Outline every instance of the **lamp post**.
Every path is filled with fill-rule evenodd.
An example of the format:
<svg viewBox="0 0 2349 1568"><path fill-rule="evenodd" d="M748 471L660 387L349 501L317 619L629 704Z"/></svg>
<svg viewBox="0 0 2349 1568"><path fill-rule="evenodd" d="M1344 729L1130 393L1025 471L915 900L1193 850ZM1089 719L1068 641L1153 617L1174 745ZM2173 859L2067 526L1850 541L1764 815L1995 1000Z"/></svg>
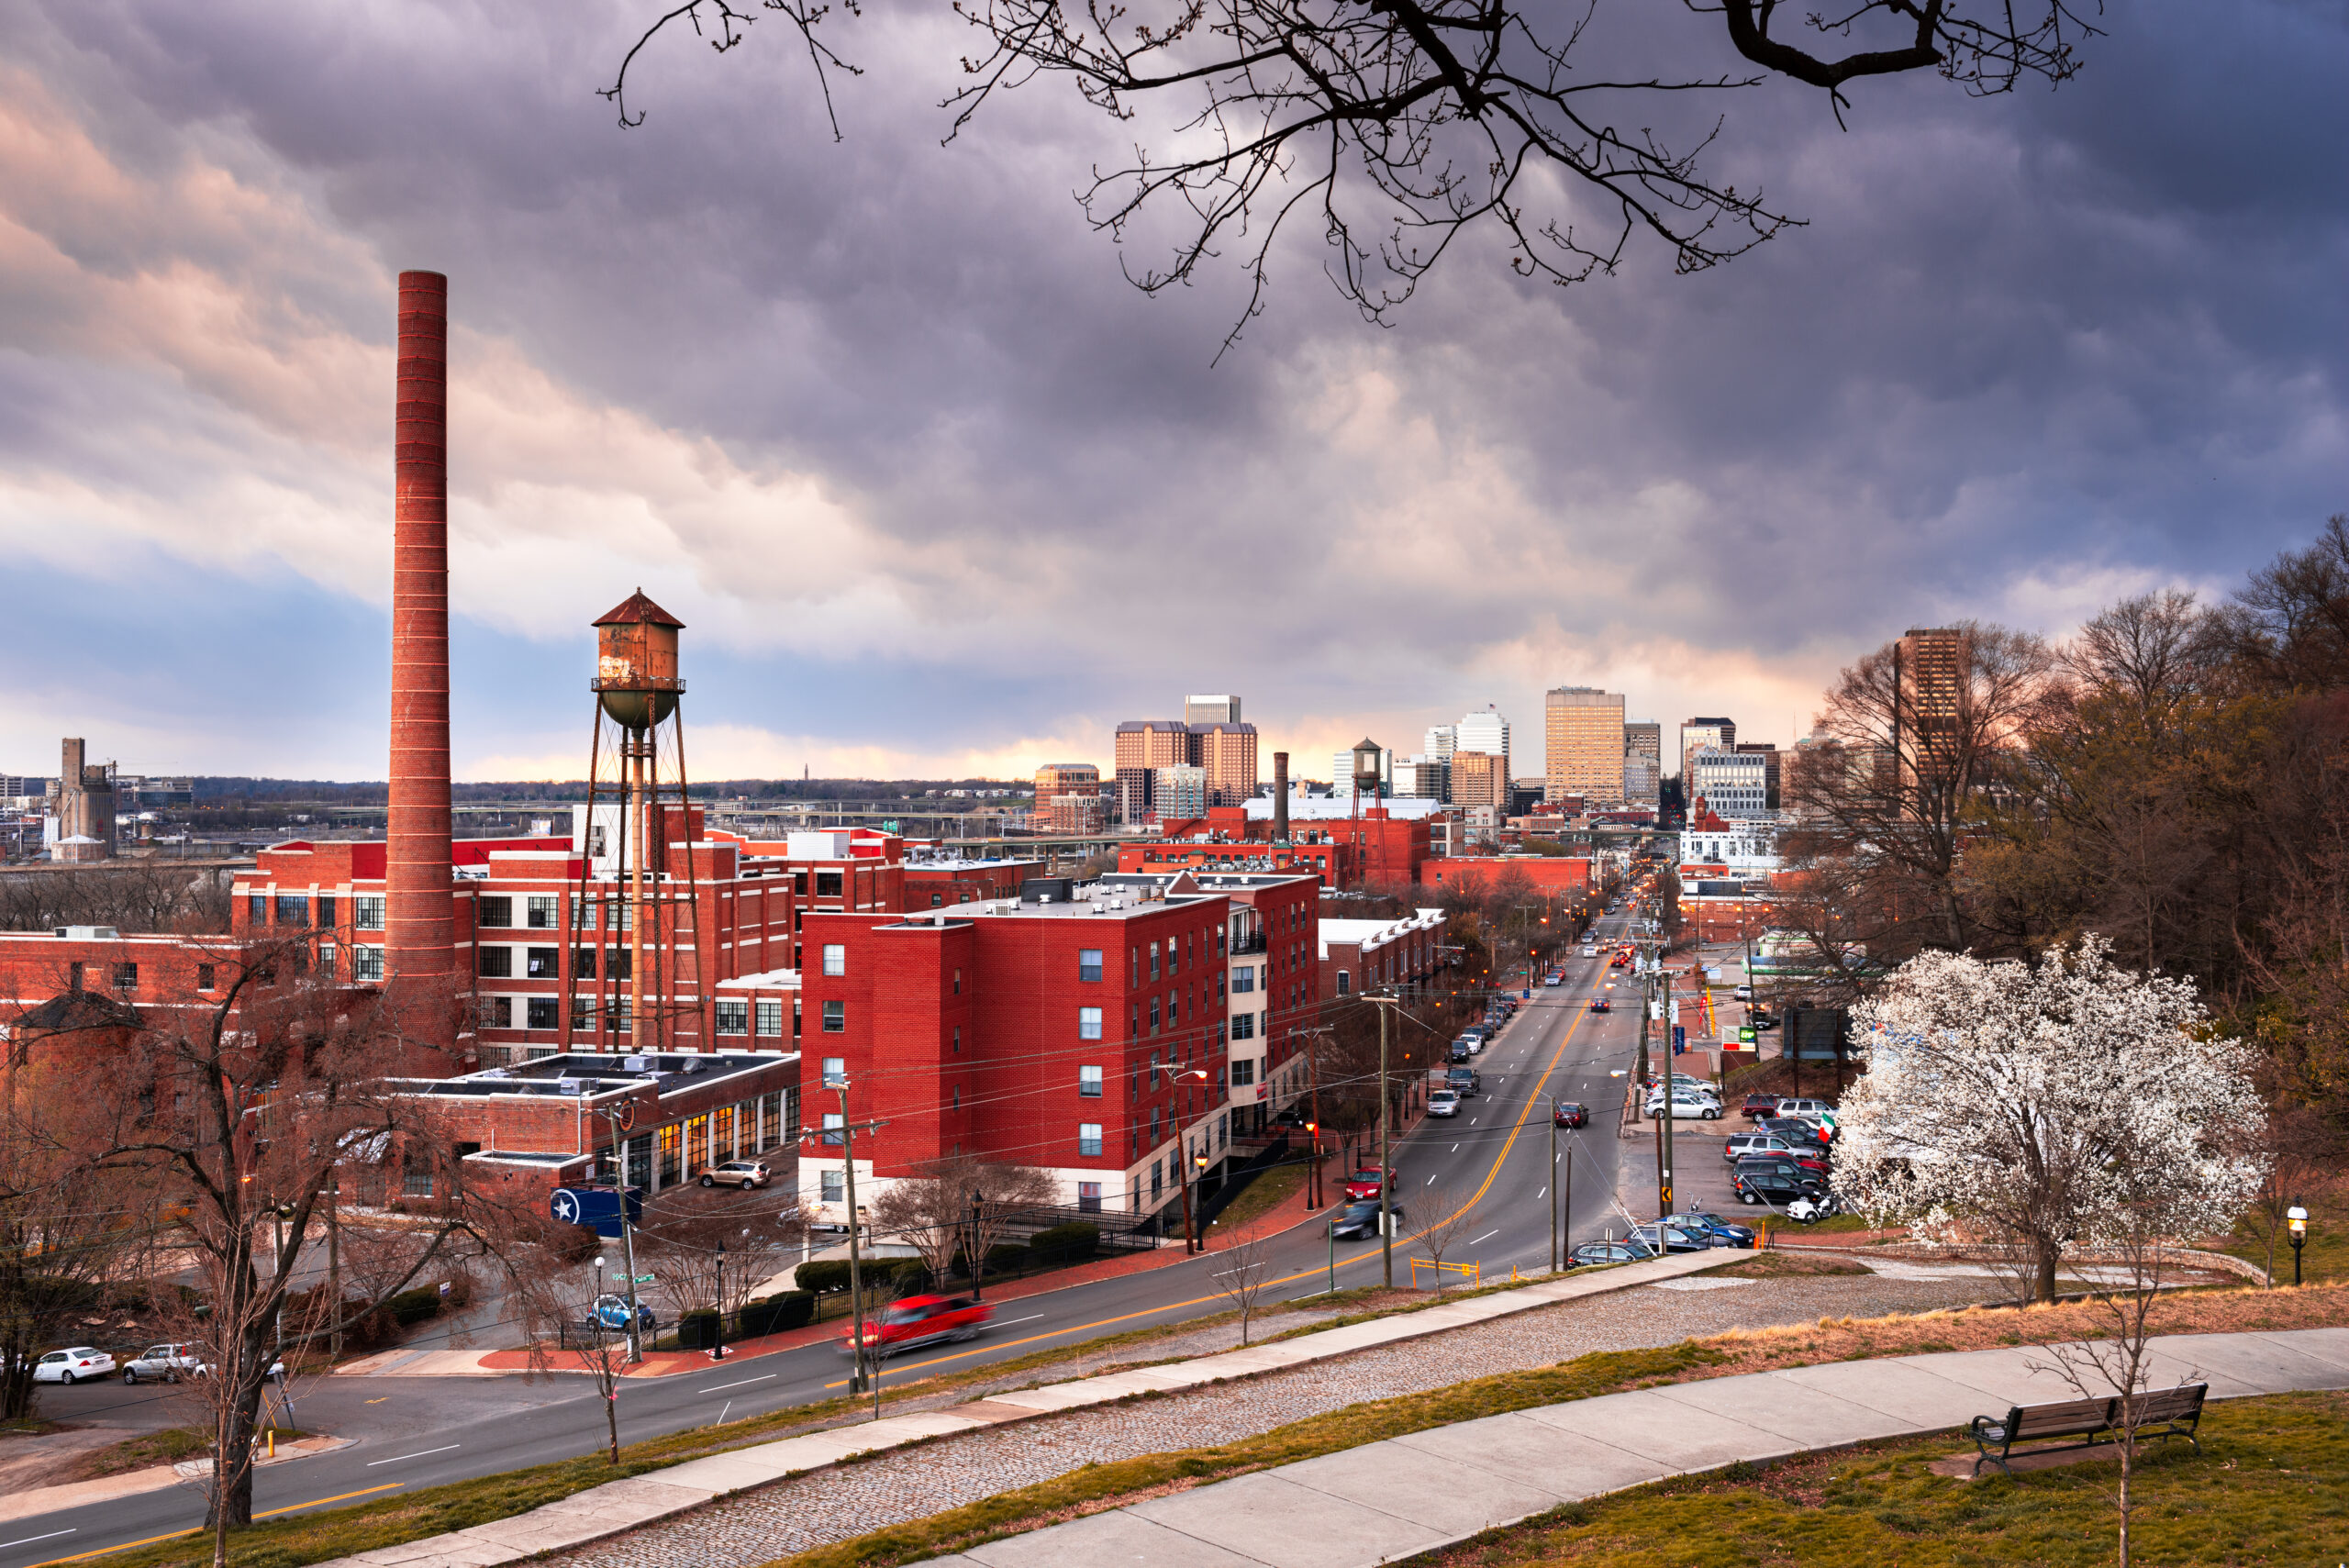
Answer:
<svg viewBox="0 0 2349 1568"><path fill-rule="evenodd" d="M1191 1151L1188 1129L1182 1131L1183 1155L1176 1167L1183 1206L1186 1253L1204 1251L1204 1234L1195 1235L1194 1214L1191 1193L1191 1176L1194 1163L1202 1173L1208 1162L1204 1154L1194 1156ZM1186 1079L1209 1080L1210 1075L1205 1069L1191 1069L1173 1075L1169 1082L1179 1083Z"/></svg>
<svg viewBox="0 0 2349 1568"><path fill-rule="evenodd" d="M2289 1233L2289 1243L2293 1251L2294 1266L2294 1282L2296 1288L2302 1284L2302 1251L2306 1240L2308 1215L2305 1207L2297 1198L2287 1213Z"/></svg>
<svg viewBox="0 0 2349 1568"><path fill-rule="evenodd" d="M715 1361L723 1361L726 1352L723 1344L723 1318L725 1296L724 1271L726 1264L725 1244L722 1238L716 1242L713 1341L709 1358Z"/></svg>

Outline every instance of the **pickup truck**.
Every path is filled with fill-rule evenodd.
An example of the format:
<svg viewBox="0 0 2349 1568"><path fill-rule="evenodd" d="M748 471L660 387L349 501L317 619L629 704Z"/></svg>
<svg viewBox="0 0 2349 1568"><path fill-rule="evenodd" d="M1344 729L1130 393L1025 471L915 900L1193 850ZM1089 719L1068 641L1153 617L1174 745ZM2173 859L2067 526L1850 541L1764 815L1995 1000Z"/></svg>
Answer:
<svg viewBox="0 0 2349 1568"><path fill-rule="evenodd" d="M1446 1086L1461 1097L1475 1097L1481 1093L1481 1076L1474 1068L1456 1066L1448 1069Z"/></svg>
<svg viewBox="0 0 2349 1568"><path fill-rule="evenodd" d="M877 1319L868 1319L864 1326L864 1342L867 1355L884 1358L899 1351L944 1341L971 1340L992 1316L992 1306L965 1296L923 1295L902 1297L884 1309ZM855 1334L853 1328L841 1338L842 1352L853 1353Z"/></svg>

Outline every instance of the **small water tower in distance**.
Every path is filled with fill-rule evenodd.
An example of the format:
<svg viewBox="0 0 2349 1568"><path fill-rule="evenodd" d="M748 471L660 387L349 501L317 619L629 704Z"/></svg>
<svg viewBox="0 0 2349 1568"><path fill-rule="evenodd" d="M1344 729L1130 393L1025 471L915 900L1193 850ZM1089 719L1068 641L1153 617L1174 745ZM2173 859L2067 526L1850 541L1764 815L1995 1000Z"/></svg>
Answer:
<svg viewBox="0 0 2349 1568"><path fill-rule="evenodd" d="M676 939L692 922L680 920L678 907L698 895L691 850L686 850L683 892L669 873L671 842L694 838L683 758L679 635L685 624L639 591L597 620L597 668L591 684L597 705L573 930L579 951L602 955L596 962L565 964L567 995L562 1022L562 1049L618 1050L651 1054L667 1048L669 1016L679 994ZM617 830L604 841L597 796L618 794ZM626 934L626 974L620 973L615 940ZM707 1023L697 1032L705 1047L711 1038Z"/></svg>

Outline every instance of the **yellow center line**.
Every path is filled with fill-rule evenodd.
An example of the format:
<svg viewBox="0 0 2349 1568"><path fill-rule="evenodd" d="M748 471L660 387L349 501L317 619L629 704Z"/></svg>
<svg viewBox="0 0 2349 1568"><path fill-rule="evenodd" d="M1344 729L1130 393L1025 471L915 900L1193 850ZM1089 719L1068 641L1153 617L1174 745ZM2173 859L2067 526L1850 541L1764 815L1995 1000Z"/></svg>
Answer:
<svg viewBox="0 0 2349 1568"><path fill-rule="evenodd" d="M893 1368L885 1365L881 1374L907 1373L986 1354L1114 1326L1120 1323L1226 1299L1221 1291L1185 1301L1155 1307L1087 1323ZM1574 1013L1567 1029L1526 1104L1537 1104L1543 1087L1559 1065L1587 1010ZM1521 1119L1513 1128L1478 1190L1463 1207L1462 1212L1472 1207L1486 1195L1516 1139L1528 1122ZM1317 1267L1266 1281L1265 1288L1327 1274L1327 1267ZM1371 1260L1366 1252L1338 1265L1341 1268L1358 1266ZM827 1390L848 1386L849 1379L825 1384Z"/></svg>
<svg viewBox="0 0 2349 1568"><path fill-rule="evenodd" d="M58 1565L83 1562L90 1559L199 1532L203 1527L191 1528L47 1561L30 1568L54 1568ZM255 1519L370 1495L405 1485L395 1482L295 1505L291 1505L254 1513Z"/></svg>

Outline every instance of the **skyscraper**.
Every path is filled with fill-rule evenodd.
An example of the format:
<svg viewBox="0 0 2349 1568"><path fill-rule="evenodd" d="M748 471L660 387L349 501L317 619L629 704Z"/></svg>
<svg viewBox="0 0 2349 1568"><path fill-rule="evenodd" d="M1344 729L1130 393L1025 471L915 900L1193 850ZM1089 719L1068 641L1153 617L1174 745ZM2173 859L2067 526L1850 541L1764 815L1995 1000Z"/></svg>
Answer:
<svg viewBox="0 0 2349 1568"><path fill-rule="evenodd" d="M1625 797L1627 804L1654 806L1659 800L1658 784L1662 776L1661 724L1657 721L1631 721L1624 724ZM1649 766L1635 768L1634 759L1643 760Z"/></svg>
<svg viewBox="0 0 2349 1568"><path fill-rule="evenodd" d="M1683 799L1693 804L1694 794L1688 784L1691 778L1691 762L1696 751L1709 746L1724 751L1734 751L1736 726L1728 717L1696 717L1685 721L1679 726L1677 760L1683 784Z"/></svg>
<svg viewBox="0 0 2349 1568"><path fill-rule="evenodd" d="M1498 757L1502 762L1501 776L1504 792L1510 775L1508 764L1510 758L1510 724L1491 704L1486 709L1466 715L1453 727L1454 736L1453 752L1476 751Z"/></svg>
<svg viewBox="0 0 2349 1568"><path fill-rule="evenodd" d="M1447 764L1456 749L1458 726L1453 725L1442 725L1430 728L1424 734L1423 753L1429 761Z"/></svg>
<svg viewBox="0 0 2349 1568"><path fill-rule="evenodd" d="M1544 794L1553 802L1573 795L1593 805L1620 805L1624 798L1624 695L1586 686L1552 688L1545 695L1544 718L1545 763Z"/></svg>
<svg viewBox="0 0 2349 1568"><path fill-rule="evenodd" d="M1952 755L1963 746L1969 691L1970 634L1963 628L1910 628L1896 644L1896 693L1893 748L1900 762L1904 784L1913 783L1917 769L1932 759Z"/></svg>
<svg viewBox="0 0 2349 1568"><path fill-rule="evenodd" d="M1508 782L1505 758L1480 751L1463 750L1454 751L1451 762L1452 804L1458 806L1505 806Z"/></svg>

